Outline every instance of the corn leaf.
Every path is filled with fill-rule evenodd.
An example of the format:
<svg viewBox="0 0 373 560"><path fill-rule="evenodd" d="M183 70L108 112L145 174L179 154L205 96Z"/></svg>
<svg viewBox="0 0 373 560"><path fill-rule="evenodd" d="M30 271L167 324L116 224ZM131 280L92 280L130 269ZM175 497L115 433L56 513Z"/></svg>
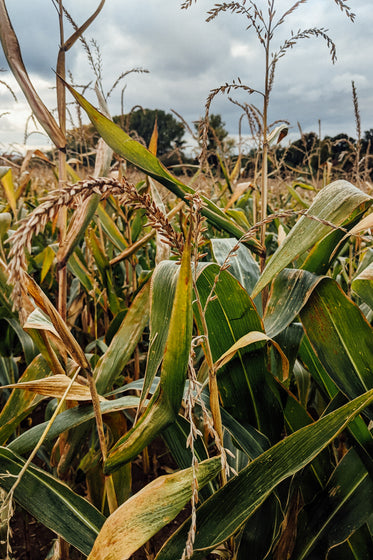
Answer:
<svg viewBox="0 0 373 560"><path fill-rule="evenodd" d="M372 514L373 492L373 480L355 450L350 449L337 466L326 486L310 505L306 506L302 513L302 520L299 524L300 528L291 558L295 560L302 560L309 557L310 552L317 550L318 558L324 558L331 547L341 543L349 537L353 532L364 524Z"/></svg>
<svg viewBox="0 0 373 560"><path fill-rule="evenodd" d="M32 392L40 395L57 398L62 398L71 381L71 379L66 375L57 374L51 377L30 381L25 381L14 384L3 386L3 388L13 388ZM89 401L91 400L91 394L88 386L75 382L74 382L64 400Z"/></svg>
<svg viewBox="0 0 373 560"><path fill-rule="evenodd" d="M307 271L299 269L284 269L278 275L273 282L264 317L264 323L267 335L273 338L277 336L288 326L293 322L317 285L323 281L323 277L317 276Z"/></svg>
<svg viewBox="0 0 373 560"><path fill-rule="evenodd" d="M27 392L13 390L6 403L0 413L0 444L4 444L20 423L40 401L43 397ZM25 382L43 378L51 374L50 368L42 356L38 355L27 368L19 380L19 382Z"/></svg>
<svg viewBox="0 0 373 560"><path fill-rule="evenodd" d="M144 402L162 361L166 345L176 286L178 276L180 267L173 261L162 261L155 269L152 278L151 286L150 341L146 369L144 377L144 383L141 396L139 410L141 411Z"/></svg>
<svg viewBox="0 0 373 560"><path fill-rule="evenodd" d="M261 341L255 343L244 349L239 349L233 359L218 371L217 378L221 400L224 407L235 419L245 424L250 424L274 441L280 437L279 427L282 422L282 414L274 391L272 375L268 372L267 350ZM242 337L253 331L264 332L263 325L253 302L244 288L228 271L221 271L218 265L210 263L201 267L197 281L197 287L203 308L214 285L217 273L220 279L216 284L213 297L207 306L205 314L212 356L214 363ZM203 332L196 303L194 309L196 321L200 332Z"/></svg>
<svg viewBox="0 0 373 560"><path fill-rule="evenodd" d="M7 201L14 215L16 215L17 208L16 207L16 197L11 168L2 167L1 170L8 169L5 173L0 172L1 177L0 178L1 184L2 184Z"/></svg>
<svg viewBox="0 0 373 560"><path fill-rule="evenodd" d="M371 309L373 309L373 263L371 263L359 274L354 278L351 284L352 289L364 302L368 304Z"/></svg>
<svg viewBox="0 0 373 560"><path fill-rule="evenodd" d="M78 365L84 369L90 368L84 353L79 345L72 335L67 325L50 301L41 289L31 277L25 274L25 286L28 292L33 298L38 307L48 316L58 334L65 344L67 350Z"/></svg>
<svg viewBox="0 0 373 560"><path fill-rule="evenodd" d="M59 481L49 474L34 466L29 466L14 491L14 497L17 502L41 523L61 536L84 554L88 555L99 532L105 520L104 516L86 500L76 494L65 484ZM5 490L9 491L24 464L24 460L9 449L1 447L0 452L0 486Z"/></svg>
<svg viewBox="0 0 373 560"><path fill-rule="evenodd" d="M84 406L79 406L65 410L59 414L53 423L48 433L45 437L45 441L52 441L65 431L78 426L94 418L94 411L92 405L88 404ZM32 427L28 430L9 443L8 448L20 455L27 453L33 449L39 440L49 422L44 422ZM139 401L138 397L132 396L127 396L111 401L100 401L101 414L107 414L123 410L137 407Z"/></svg>
<svg viewBox="0 0 373 560"><path fill-rule="evenodd" d="M109 347L97 364L94 373L98 392L102 394L110 390L115 378L119 376L130 359L137 344L149 319L149 304L150 282L148 281L135 298L127 312L120 327L110 343Z"/></svg>
<svg viewBox="0 0 373 560"><path fill-rule="evenodd" d="M113 513L105 523L87 560L126 560L166 524L171 522L192 497L192 490L193 470L191 466L190 468L172 474L159 477L134 495ZM219 456L199 463L195 474L200 489L219 473L221 469L221 462Z"/></svg>
<svg viewBox="0 0 373 560"><path fill-rule="evenodd" d="M277 274L291 262L318 242L332 230L331 226L324 224L325 220L339 226L351 215L353 211L361 205L365 208L373 199L346 181L340 180L332 183L320 191L305 215L301 217L289 233L283 243L274 254L264 270L252 293L252 297L256 296Z"/></svg>
<svg viewBox="0 0 373 560"><path fill-rule="evenodd" d="M282 364L282 379L287 379L289 372L289 364L288 360L278 344L264 333L257 331L251 331L242 337L237 341L215 362L214 367L217 370L222 367L230 361L240 349L242 349L252 344L259 342L268 343L266 342L271 342L278 352L281 358Z"/></svg>
<svg viewBox="0 0 373 560"><path fill-rule="evenodd" d="M373 387L373 330L359 309L343 292L337 283L331 279L320 284L312 293L306 305L300 312L300 316L307 335L320 361L331 378L342 392L349 398L353 398Z"/></svg>
<svg viewBox="0 0 373 560"><path fill-rule="evenodd" d="M100 203L97 208L96 213L98 217L100 225L107 235L111 241L120 251L124 251L128 247L128 243L111 217Z"/></svg>
<svg viewBox="0 0 373 560"><path fill-rule="evenodd" d="M241 526L259 507L274 489L283 481L297 472L309 463L359 414L373 401L373 389L310 425L298 430L263 453L253 461L235 477L229 480L228 483L198 508L196 522L197 530L194 548L193 560L201 559L210 551L225 541L238 530ZM191 520L187 520L165 544L157 556L155 560L174 560L181 557Z"/></svg>
<svg viewBox="0 0 373 560"><path fill-rule="evenodd" d="M120 128L96 109L81 95L69 85L65 85L79 104L86 112L92 123L101 136L105 141L114 151L154 179L158 181L176 195L184 200L186 195L194 194L194 190L169 173L160 161L147 149L128 135ZM201 195L206 206L202 210L202 214L206 216L210 222L218 228L226 231L232 235L239 238L243 235L244 231L237 227L231 220L227 218L223 211L207 198ZM258 241L251 239L247 243L255 252L262 253L263 249Z"/></svg>
<svg viewBox="0 0 373 560"><path fill-rule="evenodd" d="M162 364L159 385L146 410L136 425L122 438L116 443L110 452L103 469L107 474L122 464L134 459L161 431L176 419L181 405L191 344L193 323L192 304L191 244L189 238L185 245L180 267L168 332L166 347Z"/></svg>
<svg viewBox="0 0 373 560"><path fill-rule="evenodd" d="M51 140L59 148L63 148L66 143L65 137L52 115L48 110L34 88L23 62L19 43L11 23L5 4L4 0L0 0L0 38L5 56L10 68L25 96L33 112Z"/></svg>
<svg viewBox="0 0 373 560"><path fill-rule="evenodd" d="M237 240L232 238L226 239L211 239L211 246L214 258L222 266L228 256L229 271L241 284L250 295L260 275L259 266L247 248L240 244L237 250L233 252L233 248L237 245ZM255 302L259 311L261 311L261 298L257 298L259 299Z"/></svg>

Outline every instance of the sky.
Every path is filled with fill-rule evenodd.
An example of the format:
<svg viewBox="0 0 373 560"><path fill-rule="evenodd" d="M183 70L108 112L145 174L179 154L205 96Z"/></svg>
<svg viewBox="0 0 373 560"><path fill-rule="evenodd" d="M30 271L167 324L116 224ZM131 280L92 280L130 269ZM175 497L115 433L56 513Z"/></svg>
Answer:
<svg viewBox="0 0 373 560"><path fill-rule="evenodd" d="M136 105L152 109L175 110L190 126L204 114L204 106L210 90L239 79L253 89L263 90L264 52L253 29L247 29L248 20L241 14L222 13L211 22L206 22L207 12L217 3L209 0L197 0L187 9L181 9L182 0L106 0L103 10L84 34L94 58L100 53L103 89L106 94L121 74L137 68L149 71L142 73L132 72L122 79L107 100L112 116L120 113L122 88L125 113ZM326 42L321 38L303 39L279 61L270 102L270 121L284 119L290 122L291 140L299 136L298 122L303 131L318 131L320 120L322 136L344 132L357 137L350 83L354 80L358 95L362 131L373 128L372 100L373 96L373 9L372 0L344 0L356 15L355 23L351 22L333 0L308 0L296 9L275 32L272 43L272 52L276 51L292 32L316 27L325 28L337 47L337 63L332 63ZM9 15L18 37L25 65L32 81L40 96L51 111L55 110L55 71L59 42L58 17L52 0L5 0ZM18 97L16 103L6 86L0 82L0 151L18 149L24 142L26 122L31 133L35 128L30 120L30 108L9 69L0 46L0 80L7 83ZM67 67L71 80L78 85L94 84L95 76L85 51L79 42L67 54ZM220 113L231 136L236 137L242 110L230 101L227 95L219 94L212 102L211 113ZM65 0L65 7L77 24L81 24L98 6L99 0ZM252 103L261 108L261 96L232 91L230 97L242 103ZM27 147L47 144L45 134L33 133L27 137ZM295 1L275 0L278 16L287 10ZM78 125L76 108L71 103L71 126ZM98 102L92 87L85 95L97 107ZM268 0L257 0L257 5L266 10ZM244 119L242 133L249 134L249 128ZM66 22L64 34L69 35L72 29Z"/></svg>

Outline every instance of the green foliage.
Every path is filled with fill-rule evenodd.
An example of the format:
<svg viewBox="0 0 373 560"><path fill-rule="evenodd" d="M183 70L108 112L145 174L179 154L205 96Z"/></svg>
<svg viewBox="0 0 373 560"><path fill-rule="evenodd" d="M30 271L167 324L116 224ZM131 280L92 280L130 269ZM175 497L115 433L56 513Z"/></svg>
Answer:
<svg viewBox="0 0 373 560"><path fill-rule="evenodd" d="M365 560L372 550L373 442L372 429L373 389L372 239L363 234L372 227L372 197L346 180L328 181L320 166L358 145L344 135L321 142L315 134L306 134L276 161L276 150L267 154L274 171L293 168L292 183L279 192L273 206L278 212L266 218L267 231L263 244L257 240L257 184L236 185L241 159L231 171L220 149L227 135L220 115L211 115L207 147L224 172L224 186L210 177L209 192L203 195L171 173L155 154L155 141L151 151L127 133L135 130L148 146L157 117L158 157L182 143L182 127L161 111L139 110L128 115L126 133L71 87L67 86L109 148L141 171L143 179L135 186L119 173L119 179L95 178L62 187L42 202L38 192L27 198L7 167L4 171L6 200L0 209L0 378L3 386L0 426L0 486L7 495L0 514L9 516L11 498L91 560L127 559L176 516L190 499L191 513L156 552L157 559L204 558L211 552L226 558L261 560L351 558ZM149 457L157 453L161 435L174 462L159 454L152 468L173 469L164 476L150 475ZM156 478L136 492L131 481L131 461L143 469L144 479ZM248 14L253 25L258 17L243 2L221 7ZM173 195L166 201L161 200L156 181ZM56 222L66 210L66 229L56 230ZM372 133L368 131L359 148L367 150ZM309 174L310 181L298 178L298 168ZM351 17L348 5L337 2Z"/></svg>

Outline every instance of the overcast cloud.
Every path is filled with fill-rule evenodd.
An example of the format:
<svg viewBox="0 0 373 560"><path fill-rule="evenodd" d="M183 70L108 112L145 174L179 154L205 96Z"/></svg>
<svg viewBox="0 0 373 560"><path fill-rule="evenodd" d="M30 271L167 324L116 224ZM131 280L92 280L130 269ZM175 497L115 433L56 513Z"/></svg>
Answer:
<svg viewBox="0 0 373 560"><path fill-rule="evenodd" d="M210 90L239 77L243 83L260 90L263 84L263 52L252 29L246 30L247 21L240 15L223 14L209 24L205 22L207 12L215 3L209 0L199 0L188 10L180 10L181 1L174 0L107 0L103 10L85 35L88 42L93 38L99 46L102 60L104 90L108 91L120 73L139 67L149 70L149 74L131 74L114 91L108 100L112 115L120 113L120 97L122 86L127 85L124 94L125 112L135 105L177 111L190 125L203 114L205 101ZM270 120L285 119L290 121L292 131L296 134L298 121L305 131L317 130L320 118L323 135L344 132L356 136L351 91L351 80L355 81L358 92L363 131L373 127L372 101L373 81L372 63L373 43L373 0L352 0L348 2L356 14L356 20L353 24L339 9L333 0L310 0L290 16L279 32L273 44L275 50L291 31L323 26L336 44L338 60L333 66L326 43L321 39L303 40L279 62L271 103ZM51 0L6 0L9 14L19 39L25 64L39 94L52 111L55 106L54 76L59 38L57 14ZM14 102L8 90L0 83L0 114L9 112L0 118L0 148L12 142L22 143L26 121L30 113L22 93L8 70L7 63L0 48L0 67L7 70L0 75L16 92L18 103ZM67 64L75 83L83 85L95 79L82 46L77 43L67 55ZM240 110L221 94L213 102L211 111L222 115L230 134L237 134ZM65 0L65 6L79 25L91 14L99 3L92 0ZM231 93L235 99L260 105L260 97ZM29 145L46 143L42 135L33 133L28 140ZM289 0L277 0L279 15L293 3ZM93 92L88 92L87 97L97 105ZM267 0L256 0L266 8ZM66 23L66 34L71 32L70 26Z"/></svg>

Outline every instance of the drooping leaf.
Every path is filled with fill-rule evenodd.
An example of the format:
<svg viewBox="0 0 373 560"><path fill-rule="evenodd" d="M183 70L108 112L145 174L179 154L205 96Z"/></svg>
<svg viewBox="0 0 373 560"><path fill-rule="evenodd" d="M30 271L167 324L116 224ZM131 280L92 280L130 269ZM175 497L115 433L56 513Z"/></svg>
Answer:
<svg viewBox="0 0 373 560"><path fill-rule="evenodd" d="M4 444L20 423L40 401L43 397L27 392L13 390L9 398L0 413L0 444ZM21 382L44 378L51 373L49 366L40 354L29 365L19 380Z"/></svg>
<svg viewBox="0 0 373 560"><path fill-rule="evenodd" d="M87 360L83 351L71 333L67 325L50 301L41 289L31 277L25 274L25 287L38 306L49 318L58 334L65 344L67 350L78 365L87 370L89 367Z"/></svg>
<svg viewBox="0 0 373 560"><path fill-rule="evenodd" d="M5 386L3 388L11 388L28 391L45 396L57 398L62 398L71 381L67 375L60 375L58 374L51 377L30 381L25 381ZM65 398L66 400L87 401L92 400L88 386L75 382L74 382Z"/></svg>
<svg viewBox="0 0 373 560"><path fill-rule="evenodd" d="M237 341L215 362L214 366L216 370L220 369L222 367L230 361L240 349L243 349L248 346L255 343L262 342L266 343L270 341L274 346L278 352L281 357L282 363L282 379L287 379L289 371L289 364L287 359L285 355L282 351L278 344L273 340L268 337L265 333L258 331L251 331L242 337Z"/></svg>
<svg viewBox="0 0 373 560"><path fill-rule="evenodd" d="M193 468L190 468L172 474L159 477L130 498L107 519L99 535L89 556L88 560L126 560L164 526L173 520L191 498L192 492ZM196 473L199 488L201 488L217 475L221 469L220 457L214 457L199 464Z"/></svg>
<svg viewBox="0 0 373 560"><path fill-rule="evenodd" d="M19 43L16 35L11 23L4 1L0 0L0 38L5 56L11 69L31 108L31 109L49 137L58 148L63 148L66 143L65 137L55 120L37 93L30 79L23 62Z"/></svg>
<svg viewBox="0 0 373 560"><path fill-rule="evenodd" d="M253 298L286 266L328 234L332 229L325 221L330 222L336 226L340 226L352 213L358 207L366 208L371 203L373 199L346 181L339 180L332 183L320 191L305 215L301 217L291 230L282 244L271 258L263 272L252 293Z"/></svg>
<svg viewBox="0 0 373 560"><path fill-rule="evenodd" d="M66 86L77 101L86 112L98 132L108 145L117 153L128 161L136 166L148 175L162 184L172 192L184 200L186 195L194 194L194 190L190 187L184 184L178 179L170 174L160 161L148 150L141 144L129 136L119 127L97 110L81 95L69 85L67 83ZM217 227L226 231L232 235L240 238L245 232L235 225L211 200L201 195L206 206L202 210L202 214L206 216L211 223ZM254 239L250 239L247 243L255 252L262 253L263 251L261 245Z"/></svg>
<svg viewBox="0 0 373 560"><path fill-rule="evenodd" d="M373 330L358 307L345 295L337 283L332 280L325 280L314 289L306 305L300 312L300 316L307 335L319 359L331 378L341 391L349 398L353 398L373 387Z"/></svg>
<svg viewBox="0 0 373 560"><path fill-rule="evenodd" d="M302 560L309 557L310 552L316 548L320 558L324 557L331 547L341 543L366 522L372 513L373 493L373 481L363 463L355 451L351 449L343 458L337 466L326 486L320 494L316 496L314 501L304 509L303 514L305 518L300 524L303 530L299 530L294 550L292 556L293 560Z"/></svg>
<svg viewBox="0 0 373 560"><path fill-rule="evenodd" d="M14 497L17 502L41 523L58 534L84 554L88 555L99 532L105 520L104 516L86 500L72 491L69 487L41 469L30 465L22 477L14 492ZM0 484L3 489L9 491L23 466L25 461L9 449L0 447Z"/></svg>
<svg viewBox="0 0 373 560"><path fill-rule="evenodd" d="M253 514L269 495L281 482L301 469L311 461L365 408L373 401L373 389L314 423L295 432L263 453L203 504L198 508L196 522L197 530L194 548L193 560L200 559L227 539ZM173 560L180 557L184 547L190 521L188 519L172 536L157 555L156 560Z"/></svg>
<svg viewBox="0 0 373 560"><path fill-rule="evenodd" d="M45 441L55 440L61 433L78 426L94 418L94 411L92 405L88 405L80 406L68 409L60 413L54 421L48 433L45 437ZM32 427L28 430L9 443L8 448L20 455L27 453L34 448L47 426L47 422L42 423ZM126 396L121 398L113 400L100 402L100 407L102 415L127 409L138 407L139 398L135 396Z"/></svg>

